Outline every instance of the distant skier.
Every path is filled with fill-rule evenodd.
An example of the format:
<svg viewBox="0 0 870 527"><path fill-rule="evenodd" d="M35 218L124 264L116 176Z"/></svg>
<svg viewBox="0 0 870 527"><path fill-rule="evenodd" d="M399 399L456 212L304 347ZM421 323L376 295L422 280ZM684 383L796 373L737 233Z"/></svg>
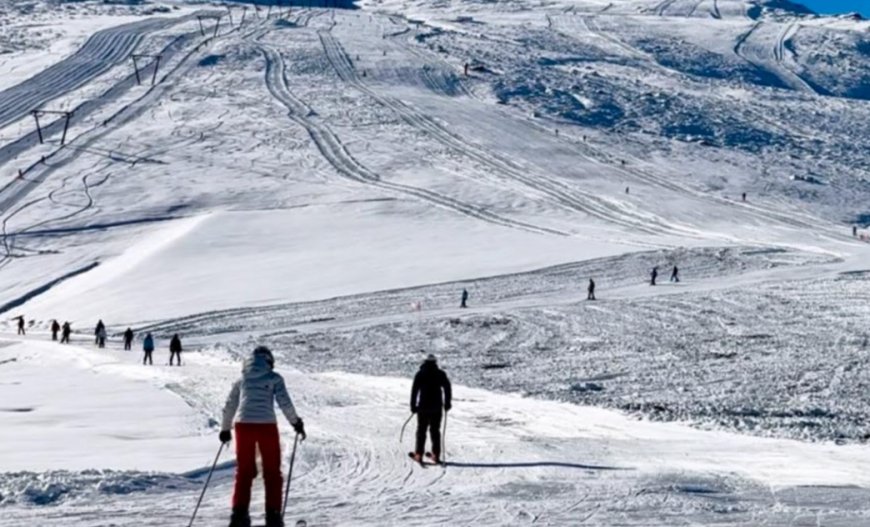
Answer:
<svg viewBox="0 0 870 527"><path fill-rule="evenodd" d="M650 283L651 287L656 285L656 281L658 274L657 267L653 267L652 271L651 272L651 278Z"/></svg>
<svg viewBox="0 0 870 527"><path fill-rule="evenodd" d="M152 355L155 348L154 340L150 332L148 332L145 337L143 344L144 357L143 358L143 364L153 365L153 360Z"/></svg>
<svg viewBox="0 0 870 527"><path fill-rule="evenodd" d="M670 282L679 283L679 272L678 268L675 264L674 266L670 277Z"/></svg>
<svg viewBox="0 0 870 527"><path fill-rule="evenodd" d="M177 357L178 361L178 366L181 366L181 359L182 345L178 334L174 334L170 342L170 366L172 366L175 358Z"/></svg>
<svg viewBox="0 0 870 527"><path fill-rule="evenodd" d="M469 64L466 62L464 65L464 76L466 76L466 78L469 74Z"/></svg>
<svg viewBox="0 0 870 527"><path fill-rule="evenodd" d="M62 334L60 342L68 344L70 342L71 328L71 324L66 320L62 327Z"/></svg>
<svg viewBox="0 0 870 527"><path fill-rule="evenodd" d="M595 300L595 284L594 280L590 278L587 290L588 294L587 295L587 300Z"/></svg>
<svg viewBox="0 0 870 527"><path fill-rule="evenodd" d="M58 339L58 334L61 329L61 328L57 320L53 320L51 325L52 341L57 341Z"/></svg>
<svg viewBox="0 0 870 527"><path fill-rule="evenodd" d="M469 294L466 288L462 290L461 299L461 308L467 308L467 301L469 297Z"/></svg>
<svg viewBox="0 0 870 527"><path fill-rule="evenodd" d="M221 431L218 437L224 444L232 440L232 427L236 434L236 467L230 527L251 527L249 512L252 484L257 474L256 451L260 452L265 489L266 527L283 527L282 510L282 484L280 442L279 430L274 408L276 402L295 431L305 441L306 435L303 422L296 412L282 376L274 371L274 357L268 348L259 345L243 363L241 378L234 383L224 406Z"/></svg>
<svg viewBox="0 0 870 527"><path fill-rule="evenodd" d="M26 335L25 326L25 316L21 315L15 318L18 321L17 326L17 334L20 335Z"/></svg>
<svg viewBox="0 0 870 527"><path fill-rule="evenodd" d="M416 413L418 426L417 430L415 450L413 454L413 459L422 463L428 429L431 440L431 448L432 458L435 463L440 463L441 447L441 431L442 411L449 412L452 406L452 391L449 379L445 372L438 367L436 357L430 353L421 366L415 377L412 388L410 404L412 413Z"/></svg>
<svg viewBox="0 0 870 527"><path fill-rule="evenodd" d="M741 196L743 202L746 202L747 196L746 192L743 192Z"/></svg>
<svg viewBox="0 0 870 527"><path fill-rule="evenodd" d="M852 233L853 237L857 237L857 226L855 226L853 225L852 229Z"/></svg>
<svg viewBox="0 0 870 527"><path fill-rule="evenodd" d="M105 348L106 344L107 336L107 329L103 326L99 328L97 335L98 348Z"/></svg>
<svg viewBox="0 0 870 527"><path fill-rule="evenodd" d="M630 194L630 188L631 187L627 186L625 188L625 193L626 195Z"/></svg>
<svg viewBox="0 0 870 527"><path fill-rule="evenodd" d="M94 335L95 333L95 344L99 344L99 336L101 332L105 330L105 326L102 320L100 319L97 324L95 328Z"/></svg>
<svg viewBox="0 0 870 527"><path fill-rule="evenodd" d="M123 338L124 336L124 350L129 352L132 348L132 343L134 338L134 334L131 328L128 327L124 333Z"/></svg>

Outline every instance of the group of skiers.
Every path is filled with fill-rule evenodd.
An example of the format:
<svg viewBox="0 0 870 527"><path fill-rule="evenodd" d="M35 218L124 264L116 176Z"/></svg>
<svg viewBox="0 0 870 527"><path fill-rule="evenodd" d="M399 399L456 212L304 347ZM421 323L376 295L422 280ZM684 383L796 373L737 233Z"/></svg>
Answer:
<svg viewBox="0 0 870 527"><path fill-rule="evenodd" d="M596 282L590 277L587 288L587 300L596 300L595 294ZM679 274L679 268L674 264L669 281L673 283L680 283ZM656 266L652 268L650 275L650 285L653 286L657 285L656 281L658 277L658 267Z"/></svg>
<svg viewBox="0 0 870 527"><path fill-rule="evenodd" d="M52 341L57 342L60 333L60 343L65 344L70 343L71 329L71 322L65 321L62 326L55 318L50 326ZM169 364L181 366L181 354L183 350L179 335L175 333L171 339L169 347L170 353ZM153 335L148 331L143 341L143 364L153 365L152 355L156 347ZM97 323L94 330L95 344L98 348L105 349L108 336L107 329L101 318ZM132 328L128 327L123 334L124 350L131 351L135 335ZM18 335L26 335L25 319L24 315L16 316Z"/></svg>
<svg viewBox="0 0 870 527"><path fill-rule="evenodd" d="M587 287L587 300L596 300L595 292L596 284L594 279L590 278ZM674 283L678 283L680 282L678 265L674 265L670 277L670 282ZM658 271L658 266L654 266L651 271L650 276L650 285L653 286L657 285ZM469 292L464 288L461 294L460 308L467 308L467 302L469 298Z"/></svg>
<svg viewBox="0 0 870 527"><path fill-rule="evenodd" d="M674 264L671 274L670 278L670 282L675 283L680 283L679 275L679 271L678 267ZM650 285L653 286L657 285L656 280L658 276L658 266L654 266L650 274Z"/></svg>
<svg viewBox="0 0 870 527"><path fill-rule="evenodd" d="M304 441L307 436L302 418L298 416L282 376L274 371L275 360L271 351L265 346L258 346L243 362L241 377L233 384L223 409L219 439L223 445L235 439L236 467L232 500L232 510L229 527L251 527L250 513L251 488L257 473L257 450L260 454L261 467L265 489L265 527L284 527L282 500L283 477L281 471L280 437L274 408L276 403L299 437ZM447 374L438 367L436 356L430 354L426 357L414 379L411 392L410 411L417 416L417 430L415 448L411 455L416 462L423 463L427 431L431 441L431 461L437 464L441 462L441 423L445 412L449 412L452 406L452 388Z"/></svg>
<svg viewBox="0 0 870 527"><path fill-rule="evenodd" d="M169 347L170 353L169 366L176 365L181 366L181 353L183 350L179 335L176 332L171 339ZM156 349L154 337L151 332L147 332L143 341L143 365L153 365L153 353ZM99 320L95 329L95 337L98 347L104 348L107 334L105 326L102 320ZM131 351L135 335L132 328L128 327L123 334L124 348L125 351Z"/></svg>

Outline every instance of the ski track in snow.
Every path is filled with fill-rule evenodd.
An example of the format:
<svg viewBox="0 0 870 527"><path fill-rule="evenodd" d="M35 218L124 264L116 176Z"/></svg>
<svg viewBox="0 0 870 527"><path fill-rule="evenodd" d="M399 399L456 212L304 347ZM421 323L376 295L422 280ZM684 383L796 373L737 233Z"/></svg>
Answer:
<svg viewBox="0 0 870 527"><path fill-rule="evenodd" d="M283 370L310 425L310 438L299 446L288 512L291 523L302 517L312 525L381 525L385 522L406 525L456 524L461 525L547 524L556 525L613 524L632 526L705 524L726 514L734 524L787 525L807 513L836 526L867 517L856 504L868 494L860 488L796 486L767 487L735 474L715 475L675 467L670 472L647 472L627 460L645 464L643 451L616 461L633 448L630 438L614 439L602 449L600 436L610 437L622 424L596 418L573 431L555 419L566 407L457 387L457 408L451 415L447 438L447 467L421 468L408 462L404 446L395 441L405 409L392 403L407 390L407 381L331 373L312 374ZM38 520L44 524L115 525L119 526L184 524L197 497L211 460L204 451L203 467L174 474L133 471L55 471L39 474L25 472L0 475L0 485L4 498L3 526ZM188 355L184 369L152 370L156 383L167 382L193 407L207 415L215 411L237 367L225 357ZM225 521L234 465L224 457L216 472L196 525L210 525ZM84 361L98 360L121 375L136 376L137 360L114 351L108 362L103 351L77 350ZM660 455L671 456L668 444L675 438L654 440ZM251 513L258 518L262 505L259 480ZM822 503L838 509L819 510ZM831 501L836 494L846 501Z"/></svg>
<svg viewBox="0 0 870 527"><path fill-rule="evenodd" d="M60 147L45 157L45 163L36 163L27 170L26 177L14 179L0 190L0 211L7 212L42 182L53 170L74 159L92 145L96 140L112 131L115 127L138 115L130 109L142 105L134 103L125 106L103 122L94 124L90 130L68 138L68 144ZM102 109L106 105L134 87L134 74L131 74L97 98L83 102L80 106L72 110L79 120ZM38 142L36 130L0 149L0 161L8 161ZM164 66L170 64L170 60L178 53L183 51L185 45L199 35L198 31L177 38L162 50ZM63 120L59 119L43 126L43 133L46 137L60 132L63 128ZM159 79L161 83L171 78L180 65L186 63L192 52L188 49L180 61ZM148 89L143 98L149 97L152 92L162 92L164 89L158 85ZM154 66L150 63L142 69L143 75Z"/></svg>
<svg viewBox="0 0 870 527"><path fill-rule="evenodd" d="M797 22L785 24L777 24L782 26L773 43L772 48L769 53L756 51L758 44L754 45L751 51L747 54L747 44L753 40L763 28L768 27L772 23L764 21L756 21L747 32L739 36L734 47L735 54L761 69L769 71L781 80L783 84L794 90L814 96L819 95L818 90L807 82L797 73L792 69L796 67L793 60L789 60L786 56L787 42L794 37L800 26Z"/></svg>
<svg viewBox="0 0 870 527"><path fill-rule="evenodd" d="M671 231L688 236L694 235L692 231L649 214L642 215L623 207L612 201L599 198L576 187L572 188L544 175L529 176L524 169L505 159L481 149L447 130L432 119L416 111L402 102L372 90L358 77L342 48L332 35L320 30L318 34L331 63L343 80L371 97L382 105L394 111L411 125L422 130L446 146L462 153L470 158L492 167L496 172L537 192L544 194L559 204L608 222L651 234Z"/></svg>
<svg viewBox="0 0 870 527"><path fill-rule="evenodd" d="M480 208L428 190L390 182L383 179L358 162L330 129L309 117L315 113L293 96L286 84L283 59L278 52L266 46L259 46L267 63L266 77L267 85L273 96L287 108L289 117L306 129L319 150L340 174L354 181L390 191L412 196L472 217L500 225L527 230L532 232L562 235L566 233L504 218Z"/></svg>
<svg viewBox="0 0 870 527"><path fill-rule="evenodd" d="M17 178L0 190L0 209L6 213L3 219L3 243L6 254L0 260L0 268L8 264L15 255L15 234L21 234L44 225L68 219L89 209L93 203L85 182L85 191L88 202L86 206L71 214L65 214L33 224L12 234L8 232L8 222L20 212L35 204L51 198L53 191L46 195L16 206L55 172L89 151L100 140L125 124L138 117L174 86L172 82L192 66L192 58L203 51L204 47L218 37L205 37L202 41L185 51L182 45L200 35L199 30L175 39L163 52L163 65L169 65L174 54L183 53L180 60L161 76L157 84L147 89L143 95L119 109L106 120L71 138L65 146L60 147L47 157L45 163L36 165L24 178ZM132 74L99 98L83 103L84 113L97 109L134 85ZM56 128L60 127L60 121L51 124ZM148 69L142 68L143 75Z"/></svg>

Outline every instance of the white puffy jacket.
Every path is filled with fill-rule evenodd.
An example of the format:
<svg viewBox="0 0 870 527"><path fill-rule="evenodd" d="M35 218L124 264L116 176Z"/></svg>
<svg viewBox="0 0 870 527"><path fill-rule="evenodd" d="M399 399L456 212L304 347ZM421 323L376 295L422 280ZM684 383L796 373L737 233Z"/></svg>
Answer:
<svg viewBox="0 0 870 527"><path fill-rule="evenodd" d="M295 424L299 419L285 385L284 379L278 374L274 372L264 356L252 353L244 362L242 370L242 378L234 383L223 410L222 431L231 430L234 422L249 423L277 423L274 407L276 401L286 417L291 424Z"/></svg>

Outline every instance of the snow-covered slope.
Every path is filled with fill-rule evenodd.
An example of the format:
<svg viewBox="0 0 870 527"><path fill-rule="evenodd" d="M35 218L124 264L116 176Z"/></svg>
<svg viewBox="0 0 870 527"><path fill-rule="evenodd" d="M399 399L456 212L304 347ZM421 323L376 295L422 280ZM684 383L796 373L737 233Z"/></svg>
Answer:
<svg viewBox="0 0 870 527"><path fill-rule="evenodd" d="M183 525L217 446L215 417L243 354L257 342L272 346L310 430L294 480L292 514L315 525L710 525L861 525L867 522L868 331L868 116L868 22L819 16L786 1L690 0L443 2L439 0L367 0L354 9L193 5L10 4L0 14L3 27L0 88L0 200L0 312L28 319L28 336L19 338L7 321L0 350L0 524ZM410 468L397 437L406 412L408 379L427 352L436 352L458 386L445 470ZM156 333L162 349L171 334L180 332L188 350L185 368L142 367L138 353L89 350L93 324L101 317L114 337L127 327ZM227 456L206 499L202 525L224 522L234 464ZM78 334L72 348L45 342L51 320L70 320ZM62 146L63 120L45 113L42 144L29 116L32 109L74 111ZM587 280L596 280L598 301L586 301ZM471 291L470 309L457 307L462 288ZM132 68L132 54L142 56L141 85ZM666 282L675 264L683 281ZM654 265L661 283L647 285Z"/></svg>

